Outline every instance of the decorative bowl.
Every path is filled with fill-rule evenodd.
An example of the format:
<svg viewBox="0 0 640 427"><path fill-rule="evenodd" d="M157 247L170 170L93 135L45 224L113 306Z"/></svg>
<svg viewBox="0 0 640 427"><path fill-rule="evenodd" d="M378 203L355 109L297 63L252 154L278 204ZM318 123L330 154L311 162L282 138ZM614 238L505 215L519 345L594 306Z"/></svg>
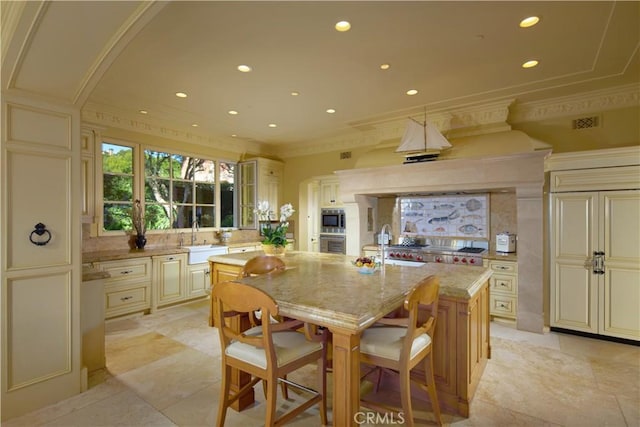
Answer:
<svg viewBox="0 0 640 427"><path fill-rule="evenodd" d="M362 267L357 267L359 273L362 274L372 274L377 270L377 266L371 266L373 267L365 266L360 266Z"/></svg>

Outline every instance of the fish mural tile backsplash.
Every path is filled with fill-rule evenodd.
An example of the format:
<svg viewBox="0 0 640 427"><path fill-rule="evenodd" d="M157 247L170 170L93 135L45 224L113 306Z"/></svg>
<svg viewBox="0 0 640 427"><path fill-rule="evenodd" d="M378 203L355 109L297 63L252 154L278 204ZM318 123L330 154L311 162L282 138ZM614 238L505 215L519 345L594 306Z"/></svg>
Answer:
<svg viewBox="0 0 640 427"><path fill-rule="evenodd" d="M475 194L473 195L450 195L415 197L401 199L401 230L402 234L442 237L481 238L485 239L489 238L489 194Z"/></svg>

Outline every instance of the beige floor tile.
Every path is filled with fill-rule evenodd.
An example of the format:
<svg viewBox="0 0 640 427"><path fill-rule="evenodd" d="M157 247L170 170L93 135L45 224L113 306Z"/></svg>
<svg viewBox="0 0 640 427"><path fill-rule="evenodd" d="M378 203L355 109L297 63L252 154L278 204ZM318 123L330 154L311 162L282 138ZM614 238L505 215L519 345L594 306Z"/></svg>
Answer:
<svg viewBox="0 0 640 427"><path fill-rule="evenodd" d="M89 381L90 389L84 393L10 421L2 423L4 427L47 425L90 427L94 426L137 425L194 427L215 426L220 385L220 350L217 330L208 326L209 300L194 303L160 310L152 314L109 320L106 326L107 369L92 373ZM517 330L512 326L492 323L492 354L472 404L469 419L443 412L444 425L485 427L538 426L623 427L640 426L640 347L556 333L536 334ZM256 403L240 413L228 410L226 427L262 427L265 412L262 388L259 384L255 389ZM429 401L414 399L417 425L434 425ZM292 380L315 388L317 367L308 366L291 375ZM319 427L320 421L317 408L313 408L289 424L295 427ZM381 417L361 424L365 426L389 426L393 419ZM380 398L399 404L399 394L382 390ZM279 395L278 408L282 411L292 406ZM332 378L329 374L328 385L330 402Z"/></svg>
<svg viewBox="0 0 640 427"><path fill-rule="evenodd" d="M149 332L142 335L124 338L116 341L107 341L106 346L107 362L106 362L109 372L114 375L119 375L131 370L187 349L188 347L181 343L160 334L153 332Z"/></svg>

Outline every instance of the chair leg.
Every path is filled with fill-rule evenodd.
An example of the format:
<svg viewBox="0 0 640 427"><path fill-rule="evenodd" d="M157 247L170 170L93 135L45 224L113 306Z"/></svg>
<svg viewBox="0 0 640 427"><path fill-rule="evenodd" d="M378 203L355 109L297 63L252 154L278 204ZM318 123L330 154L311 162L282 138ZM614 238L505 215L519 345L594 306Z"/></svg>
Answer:
<svg viewBox="0 0 640 427"><path fill-rule="evenodd" d="M400 378L400 388L402 408L404 413L404 420L407 426L412 427L414 426L413 415L412 411L411 398L411 389L410 370L406 369L399 372Z"/></svg>
<svg viewBox="0 0 640 427"><path fill-rule="evenodd" d="M427 385L427 389L429 394L434 415L438 424L438 425L442 425L441 414L437 394L435 383L433 366L433 362L432 353L428 353L430 354L425 358L425 377Z"/></svg>
<svg viewBox="0 0 640 427"><path fill-rule="evenodd" d="M217 417L217 426L220 427L224 426L228 406L230 387L231 372L231 368L225 365L223 368L223 372L221 380L221 392L219 398L219 407Z"/></svg>
<svg viewBox="0 0 640 427"><path fill-rule="evenodd" d="M320 409L321 424L325 426L329 425L327 419L327 389L326 378L327 368L326 349L322 356L318 361L319 389L322 395L322 399L320 402Z"/></svg>
<svg viewBox="0 0 640 427"><path fill-rule="evenodd" d="M287 400L289 399L288 392L287 384L284 382L280 382L281 389L282 395L285 400ZM286 380L287 378L287 376L285 374L282 378Z"/></svg>
<svg viewBox="0 0 640 427"><path fill-rule="evenodd" d="M270 427L275 425L276 417L277 383L278 385L277 377L274 377L262 383L266 383L267 393L266 412L265 421L265 425Z"/></svg>

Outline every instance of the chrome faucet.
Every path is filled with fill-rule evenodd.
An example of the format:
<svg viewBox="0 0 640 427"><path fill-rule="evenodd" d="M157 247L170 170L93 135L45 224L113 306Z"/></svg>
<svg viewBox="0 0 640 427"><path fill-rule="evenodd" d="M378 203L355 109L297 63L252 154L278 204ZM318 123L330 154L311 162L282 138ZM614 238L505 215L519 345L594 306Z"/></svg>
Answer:
<svg viewBox="0 0 640 427"><path fill-rule="evenodd" d="M192 229L191 244L194 245L196 245L195 244L197 237L195 233L199 230L199 225L198 220L194 220L192 224Z"/></svg>
<svg viewBox="0 0 640 427"><path fill-rule="evenodd" d="M389 240L391 237L391 226L388 224L384 224L380 232L379 236L379 240L381 251L381 265L383 269L385 265L385 244L388 236ZM387 230L389 234L385 234L385 230Z"/></svg>

